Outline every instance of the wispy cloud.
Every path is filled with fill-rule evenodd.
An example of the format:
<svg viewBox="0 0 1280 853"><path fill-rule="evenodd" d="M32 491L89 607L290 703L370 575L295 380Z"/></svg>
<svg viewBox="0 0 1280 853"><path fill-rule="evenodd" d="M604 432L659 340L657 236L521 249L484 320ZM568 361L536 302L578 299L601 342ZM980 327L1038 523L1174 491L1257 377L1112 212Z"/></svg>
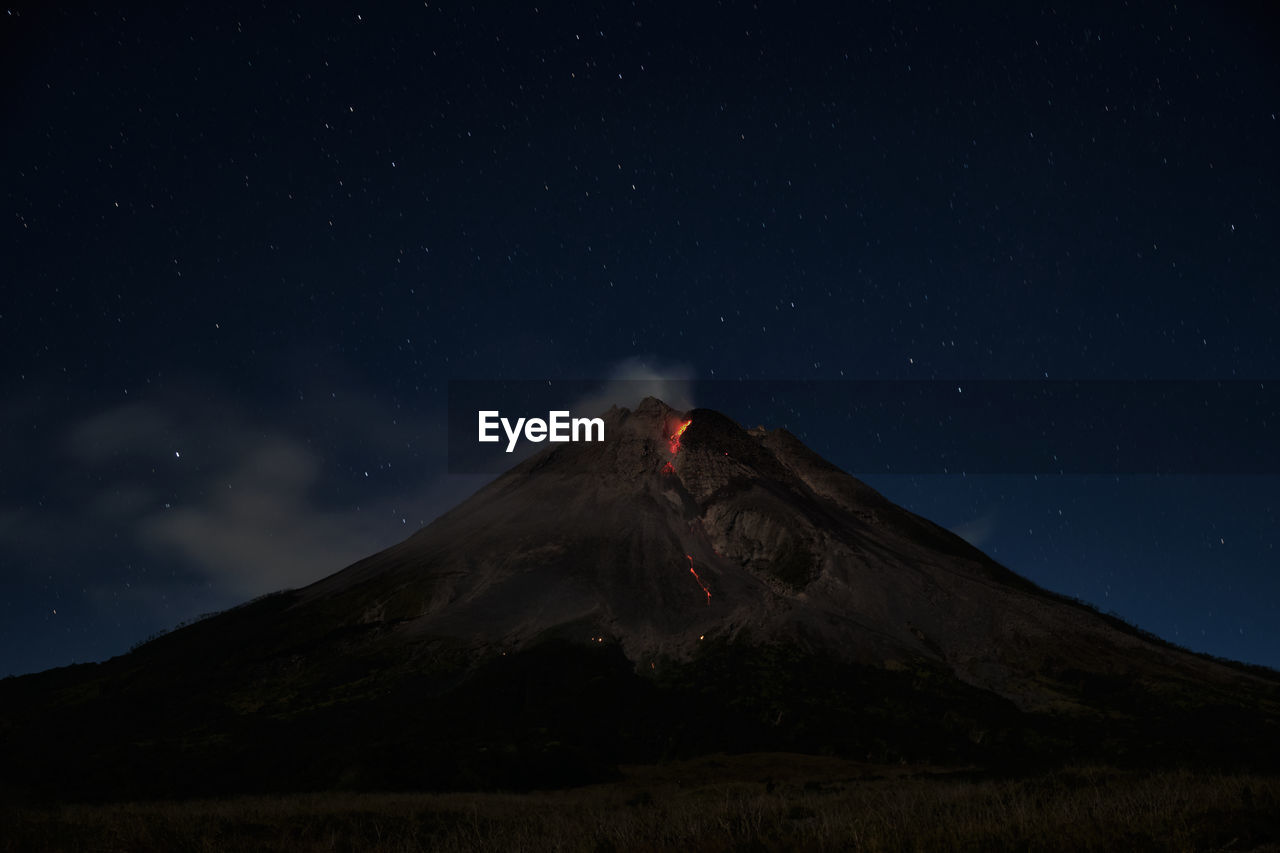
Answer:
<svg viewBox="0 0 1280 853"><path fill-rule="evenodd" d="M65 460L54 477L40 484L41 499L7 497L0 509L0 547L22 556L24 570L52 576L73 571L88 586L154 586L157 595L136 594L137 601L162 600L168 585L197 583L220 602L310 583L407 536L483 484L487 478L446 476L439 417L403 414L397 407L354 391L334 389L315 401L270 418L209 392L104 407L74 419L58 433L55 452ZM103 549L117 549L124 559L102 561ZM148 557L149 573L141 577L135 558Z"/></svg>
<svg viewBox="0 0 1280 853"><path fill-rule="evenodd" d="M139 519L136 530L143 544L172 552L214 577L231 590L249 595L280 588L304 585L367 555L377 542L386 520L354 508L326 509L317 505L312 494L321 470L317 458L298 442L282 437L271 437L250 448L231 468L214 472L206 481L209 490L200 500L151 512Z"/></svg>

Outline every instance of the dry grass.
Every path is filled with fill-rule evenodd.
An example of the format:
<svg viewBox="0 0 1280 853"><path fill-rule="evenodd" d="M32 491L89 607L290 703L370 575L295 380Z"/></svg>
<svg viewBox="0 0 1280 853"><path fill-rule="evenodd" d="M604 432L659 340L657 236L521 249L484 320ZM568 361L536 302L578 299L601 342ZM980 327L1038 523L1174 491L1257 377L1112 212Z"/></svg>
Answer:
<svg viewBox="0 0 1280 853"><path fill-rule="evenodd" d="M1015 780L970 780L954 774L866 766L797 756L741 756L630 770L621 783L565 791L528 793L378 794L333 793L194 801L65 806L1 813L0 851L345 851L694 851L1171 850L1280 850L1280 777L1200 774L1184 771L1136 774L1105 768L1079 768Z"/></svg>

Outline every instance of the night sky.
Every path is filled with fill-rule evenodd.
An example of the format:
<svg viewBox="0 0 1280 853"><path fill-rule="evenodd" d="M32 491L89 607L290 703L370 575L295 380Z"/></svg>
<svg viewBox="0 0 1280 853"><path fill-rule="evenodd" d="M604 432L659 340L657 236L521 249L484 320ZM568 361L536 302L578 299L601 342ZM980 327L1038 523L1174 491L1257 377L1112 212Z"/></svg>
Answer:
<svg viewBox="0 0 1280 853"><path fill-rule="evenodd" d="M926 4L908 3L431 3L141 4L131 7L18 2L0 17L3 199L0 245L0 676L114 656L157 630L281 587L302 585L402 539L485 481L446 473L444 425L448 380L645 377L729 380L1279 379L1280 57L1274 20L1249 5L1202 2ZM888 475L858 470L835 415L759 401L728 416L790 429L896 501L964 535L1019 573L1199 651L1280 667L1277 475Z"/></svg>

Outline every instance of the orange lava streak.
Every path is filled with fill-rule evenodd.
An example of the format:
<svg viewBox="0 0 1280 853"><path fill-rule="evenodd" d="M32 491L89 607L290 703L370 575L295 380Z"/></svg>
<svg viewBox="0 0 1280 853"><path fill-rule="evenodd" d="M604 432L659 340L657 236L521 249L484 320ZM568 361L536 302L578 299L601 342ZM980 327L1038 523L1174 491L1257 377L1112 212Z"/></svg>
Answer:
<svg viewBox="0 0 1280 853"><path fill-rule="evenodd" d="M685 420L678 424L674 432L668 435L669 447L672 458L663 467L663 473L669 475L674 473L674 459L680 449L682 436L693 421ZM692 555L686 553L686 557L689 562L689 571L706 596L707 605L710 605L712 596L709 587L704 583L694 567L694 563Z"/></svg>
<svg viewBox="0 0 1280 853"><path fill-rule="evenodd" d="M711 602L711 593L709 589L702 581L700 577L694 568L693 563L693 559L691 555L686 554L686 557L689 561L689 569L695 580L705 593L708 607Z"/></svg>
<svg viewBox="0 0 1280 853"><path fill-rule="evenodd" d="M680 441L683 434L691 424L691 420L686 420L681 422L674 433L669 436L670 453L674 455L680 450Z"/></svg>

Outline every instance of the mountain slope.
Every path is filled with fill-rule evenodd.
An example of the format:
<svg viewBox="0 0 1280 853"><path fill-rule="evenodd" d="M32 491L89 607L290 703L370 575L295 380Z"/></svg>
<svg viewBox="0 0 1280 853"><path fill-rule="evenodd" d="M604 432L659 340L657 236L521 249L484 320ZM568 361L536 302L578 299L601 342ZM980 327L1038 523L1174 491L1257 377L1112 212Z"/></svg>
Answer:
<svg viewBox="0 0 1280 853"><path fill-rule="evenodd" d="M954 535L896 505L815 455L785 430L747 432L717 412L694 410L675 454L667 437L687 417L650 398L636 410L610 411L607 445L561 446L526 461L404 543L307 588L296 607L330 609L363 623L400 619L396 630L406 639L441 636L516 649L552 630L579 641L599 637L620 643L629 660L689 656L702 636L786 640L826 649L857 662L891 666L921 660L943 664L968 683L997 693L1028 709L1046 709L1065 699L1043 679L1047 668L1192 677L1225 687L1251 683L1252 676L1187 655L1032 585Z"/></svg>

